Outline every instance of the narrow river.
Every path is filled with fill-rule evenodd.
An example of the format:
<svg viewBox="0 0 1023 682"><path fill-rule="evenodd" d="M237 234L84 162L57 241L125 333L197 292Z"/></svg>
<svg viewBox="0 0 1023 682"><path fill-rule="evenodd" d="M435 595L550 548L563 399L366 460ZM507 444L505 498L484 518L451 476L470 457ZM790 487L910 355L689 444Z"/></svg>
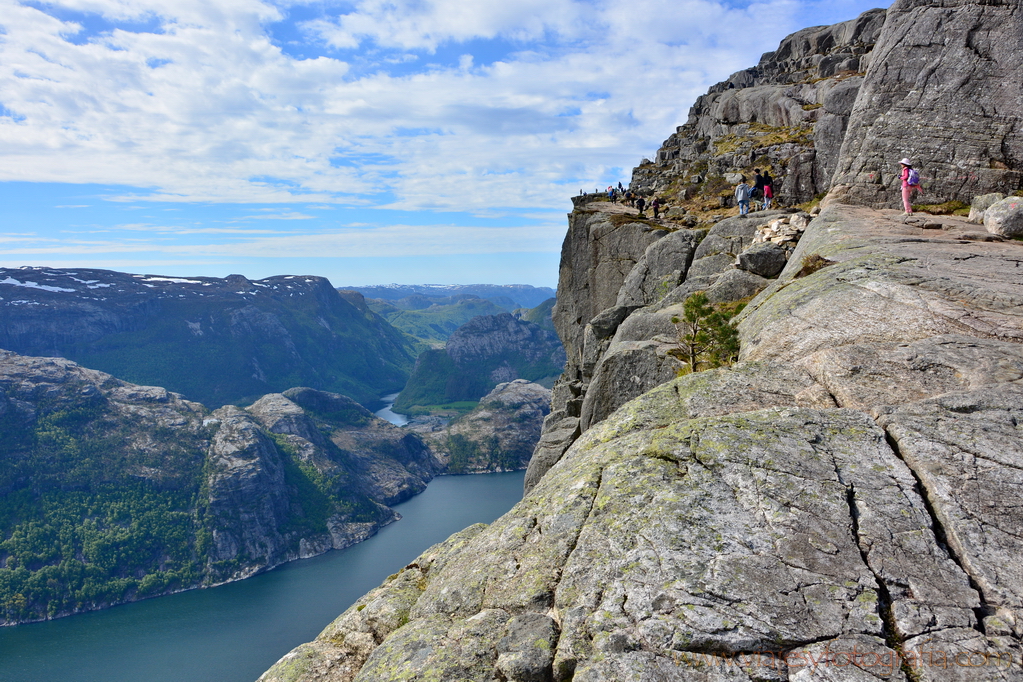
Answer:
<svg viewBox="0 0 1023 682"><path fill-rule="evenodd" d="M375 537L348 549L291 563L254 578L211 589L192 591L43 623L0 628L0 682L251 682L291 648L316 636L321 629L362 595L415 558L421 551L474 522L492 522L521 499L524 472L442 477L433 480L425 492L395 507L405 518L381 530Z"/></svg>
<svg viewBox="0 0 1023 682"><path fill-rule="evenodd" d="M393 412L392 407L399 393L394 393L382 397L381 399L386 405L373 414L398 426L403 426L409 422L408 418L404 415Z"/></svg>

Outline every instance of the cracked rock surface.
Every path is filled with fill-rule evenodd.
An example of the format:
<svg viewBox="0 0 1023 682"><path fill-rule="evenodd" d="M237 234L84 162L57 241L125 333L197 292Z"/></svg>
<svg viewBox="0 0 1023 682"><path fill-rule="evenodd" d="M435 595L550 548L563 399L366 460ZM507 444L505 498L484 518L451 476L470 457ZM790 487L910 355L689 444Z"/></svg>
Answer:
<svg viewBox="0 0 1023 682"><path fill-rule="evenodd" d="M580 437L576 419L562 410L546 424L552 446L579 437L558 459L545 454L547 471L531 470L530 492L513 510L487 527L475 527L434 548L264 675L263 680L658 680L744 681L783 680L1023 680L1023 542L1019 494L1023 480L1023 352L1017 269L1023 250L1017 244L964 241L944 232L926 236L873 210L832 205L812 223L798 249L824 253L834 264L798 280L791 266L749 305L741 323L744 360L731 367L670 379L626 403L612 404L628 376L590 386L586 395L610 401ZM661 332L672 306L626 311L597 375ZM375 612L391 614L384 629L366 621Z"/></svg>

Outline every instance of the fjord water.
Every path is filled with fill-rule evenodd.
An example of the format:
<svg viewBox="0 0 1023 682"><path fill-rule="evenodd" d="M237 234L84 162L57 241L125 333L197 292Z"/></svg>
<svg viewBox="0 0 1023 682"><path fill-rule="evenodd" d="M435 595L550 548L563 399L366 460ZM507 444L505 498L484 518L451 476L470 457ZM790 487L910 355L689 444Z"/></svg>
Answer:
<svg viewBox="0 0 1023 682"><path fill-rule="evenodd" d="M293 647L314 638L330 621L368 591L413 560L422 551L472 523L493 521L521 499L524 472L442 477L433 480L425 492L396 507L404 519L382 529L376 536L351 548L292 563L253 578L215 588L181 593L52 621L0 629L0 682L251 682Z"/></svg>
<svg viewBox="0 0 1023 682"><path fill-rule="evenodd" d="M394 393L382 397L381 400L384 404L384 407L374 412L376 416L386 420L398 426L403 426L409 422L408 418L404 415L393 412L392 407L399 393Z"/></svg>

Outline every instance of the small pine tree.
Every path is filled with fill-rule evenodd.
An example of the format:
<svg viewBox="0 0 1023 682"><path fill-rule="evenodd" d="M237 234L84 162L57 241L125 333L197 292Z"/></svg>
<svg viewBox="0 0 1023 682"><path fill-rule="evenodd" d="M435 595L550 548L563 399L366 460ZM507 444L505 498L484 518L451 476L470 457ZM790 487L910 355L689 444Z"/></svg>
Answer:
<svg viewBox="0 0 1023 682"><path fill-rule="evenodd" d="M739 347L738 330L730 323L731 318L741 310L742 306L735 306L728 310L717 310L709 301L705 293L701 291L693 294L687 298L684 304L682 317L672 317L671 321L677 331L678 351L677 356L684 362L688 373L731 364L738 357Z"/></svg>

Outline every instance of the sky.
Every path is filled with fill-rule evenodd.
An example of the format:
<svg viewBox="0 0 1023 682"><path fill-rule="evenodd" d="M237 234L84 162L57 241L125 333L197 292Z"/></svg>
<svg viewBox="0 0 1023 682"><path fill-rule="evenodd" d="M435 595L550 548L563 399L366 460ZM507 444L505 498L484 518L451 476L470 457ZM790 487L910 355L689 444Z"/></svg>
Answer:
<svg viewBox="0 0 1023 682"><path fill-rule="evenodd" d="M630 180L631 170L685 120L690 106L709 86L750 65L792 31L852 18L877 4L855 0L629 0L173 0L0 0L0 267L103 268L145 274L265 277L280 274L326 275L336 286L399 283L555 285L571 195Z"/></svg>

